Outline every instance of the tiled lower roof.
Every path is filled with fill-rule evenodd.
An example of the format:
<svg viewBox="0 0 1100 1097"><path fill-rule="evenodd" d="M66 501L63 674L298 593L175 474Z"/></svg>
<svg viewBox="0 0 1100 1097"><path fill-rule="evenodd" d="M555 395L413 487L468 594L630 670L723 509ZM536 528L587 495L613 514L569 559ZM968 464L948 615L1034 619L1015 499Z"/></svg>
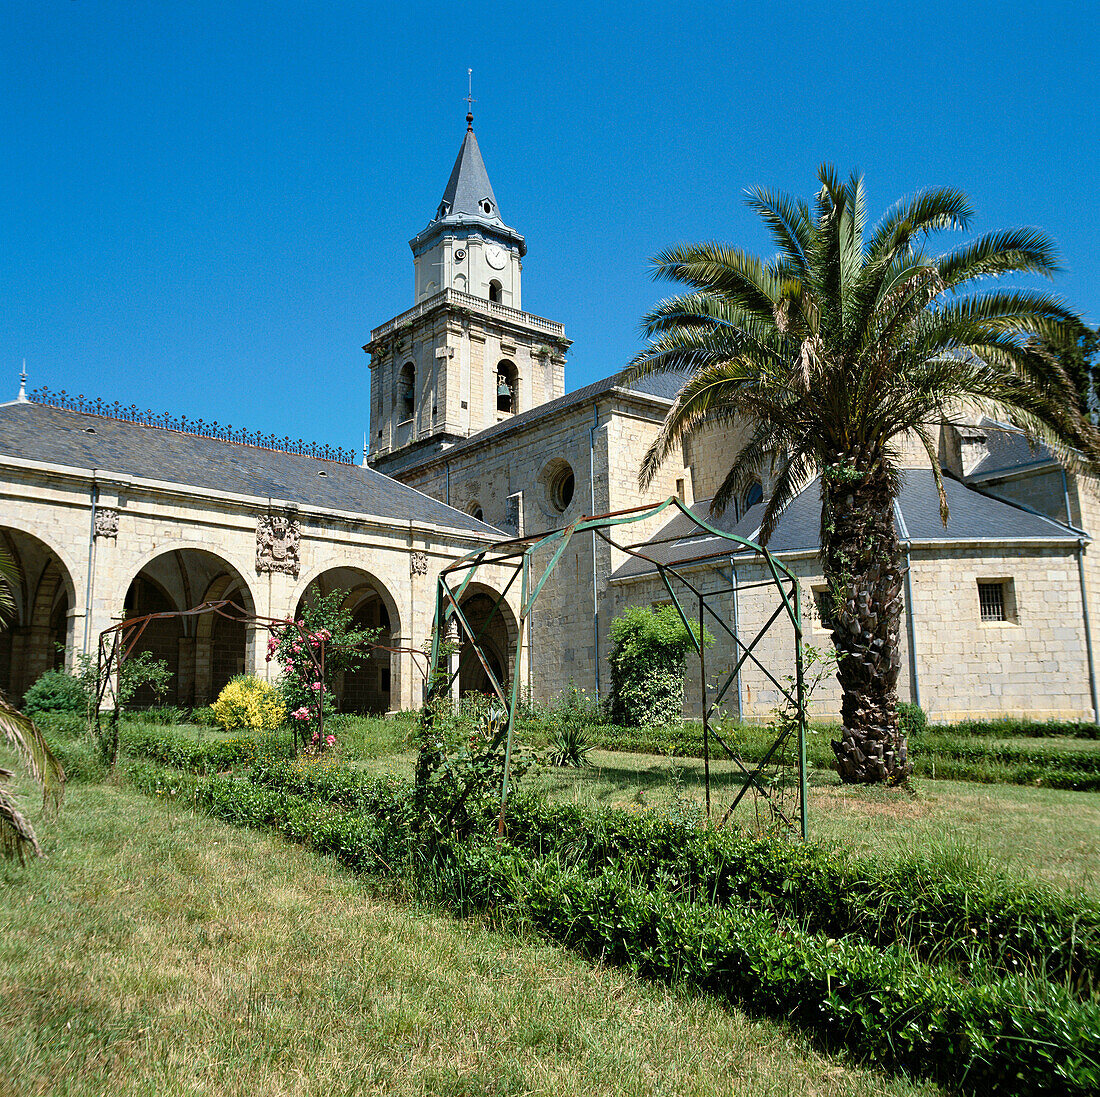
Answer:
<svg viewBox="0 0 1100 1097"><path fill-rule="evenodd" d="M944 479L950 515L946 530L940 520L938 495L931 469L906 469L898 504L903 526L894 521L899 536L917 545L965 541L1076 542L1081 535L1065 525L977 491L954 479ZM775 555L820 550L820 479L816 477L793 499L780 518L767 548ZM651 539L651 543L638 549L662 564L683 564L727 548L734 553L736 545L701 531L683 515L679 514ZM757 542L764 504L756 504L736 521L732 507L721 516L710 517L710 500L701 500L691 510L714 528ZM654 572L652 563L632 557L615 571L612 578L624 579Z"/></svg>
<svg viewBox="0 0 1100 1097"><path fill-rule="evenodd" d="M1024 467L1054 463L1056 459L1051 450L1042 443L1030 443L1023 431L984 417L978 427L985 432L987 453L968 475L969 480L1007 474Z"/></svg>
<svg viewBox="0 0 1100 1097"><path fill-rule="evenodd" d="M13 402L0 405L0 456L180 484L194 488L280 500L402 522L418 522L495 539L501 535L498 530L370 468L240 444L95 415L64 411L42 404Z"/></svg>

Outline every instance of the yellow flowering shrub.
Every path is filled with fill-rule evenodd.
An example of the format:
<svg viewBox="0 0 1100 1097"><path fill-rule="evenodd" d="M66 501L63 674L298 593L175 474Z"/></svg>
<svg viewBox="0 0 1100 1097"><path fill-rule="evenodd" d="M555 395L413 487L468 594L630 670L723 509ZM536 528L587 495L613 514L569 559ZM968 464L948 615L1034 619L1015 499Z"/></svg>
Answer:
<svg viewBox="0 0 1100 1097"><path fill-rule="evenodd" d="M243 729L255 732L272 731L281 726L287 717L278 689L251 674L234 677L223 689L217 700L211 707L220 726L225 730Z"/></svg>

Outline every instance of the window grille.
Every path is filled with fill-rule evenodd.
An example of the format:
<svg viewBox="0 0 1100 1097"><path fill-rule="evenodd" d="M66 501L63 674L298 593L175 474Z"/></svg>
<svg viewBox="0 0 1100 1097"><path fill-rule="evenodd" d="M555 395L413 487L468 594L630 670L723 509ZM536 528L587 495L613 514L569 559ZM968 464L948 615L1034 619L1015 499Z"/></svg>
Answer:
<svg viewBox="0 0 1100 1097"><path fill-rule="evenodd" d="M978 587L980 610L980 620L985 621L1006 621L1004 586L1003 582L979 582Z"/></svg>
<svg viewBox="0 0 1100 1097"><path fill-rule="evenodd" d="M813 595L818 617L823 630L830 631L834 628L834 600L831 592L827 589L813 590Z"/></svg>

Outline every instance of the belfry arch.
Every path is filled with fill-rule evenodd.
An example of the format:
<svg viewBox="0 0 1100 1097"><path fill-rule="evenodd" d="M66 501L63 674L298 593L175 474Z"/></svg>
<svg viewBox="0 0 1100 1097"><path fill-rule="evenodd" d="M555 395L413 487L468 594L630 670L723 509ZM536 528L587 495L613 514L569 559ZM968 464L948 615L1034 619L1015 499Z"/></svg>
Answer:
<svg viewBox="0 0 1100 1097"><path fill-rule="evenodd" d="M213 702L231 677L251 670L255 664L255 634L242 623L212 613L190 617L174 617L149 621L133 649L133 656L147 651L166 664L173 677L163 703L185 706L200 706ZM194 548L171 549L147 562L132 579L124 596L123 615L127 618L153 613L187 610L209 600L225 599L235 602L250 614L255 612L255 602L247 583L234 566L213 552ZM142 688L132 700L136 708L156 703L157 699L149 688Z"/></svg>
<svg viewBox="0 0 1100 1097"><path fill-rule="evenodd" d="M295 606L295 619L300 620L304 609L311 599L338 591L343 593L342 607L351 613L351 629L380 630L375 641L377 645L357 670L344 673L334 684L335 700L339 711L361 713L384 713L400 706L400 657L383 648L396 645L402 632L396 603L384 584L364 570L350 566L338 566L321 572L311 580Z"/></svg>
<svg viewBox="0 0 1100 1097"><path fill-rule="evenodd" d="M76 593L71 573L56 552L33 534L7 527L0 527L0 545L12 559L19 573L11 592L15 606L10 622L0 629L0 687L17 702L42 672L65 665L65 649L72 649L74 644L72 617L76 604Z"/></svg>

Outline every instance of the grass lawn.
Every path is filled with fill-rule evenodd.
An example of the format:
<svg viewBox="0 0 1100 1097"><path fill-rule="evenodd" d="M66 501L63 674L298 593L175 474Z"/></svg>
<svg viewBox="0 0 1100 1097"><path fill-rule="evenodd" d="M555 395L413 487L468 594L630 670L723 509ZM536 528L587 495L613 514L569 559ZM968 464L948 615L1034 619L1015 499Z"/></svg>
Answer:
<svg viewBox="0 0 1100 1097"><path fill-rule="evenodd" d="M71 787L60 820L37 824L48 859L0 870L0 1095L173 1095L530 1094L608 1094L899 1095L933 1095L937 1088L881 1075L822 1054L784 1027L637 979L622 971L593 967L556 948L376 895L333 864L266 835L229 827L162 801L111 786Z"/></svg>
<svg viewBox="0 0 1100 1097"><path fill-rule="evenodd" d="M923 850L971 858L984 869L1000 868L1100 896L1100 794L1035 787L913 778L907 791L843 786L834 772L816 769L810 773L809 816L811 837L836 843L879 859ZM546 769L526 778L556 800L637 810L671 808L677 795L703 805L703 763L697 759L592 750L589 769ZM372 774L412 778L415 756L405 739L408 730L393 725L358 733L370 739L355 742L356 764ZM711 762L712 804L720 815L741 785L733 762Z"/></svg>

